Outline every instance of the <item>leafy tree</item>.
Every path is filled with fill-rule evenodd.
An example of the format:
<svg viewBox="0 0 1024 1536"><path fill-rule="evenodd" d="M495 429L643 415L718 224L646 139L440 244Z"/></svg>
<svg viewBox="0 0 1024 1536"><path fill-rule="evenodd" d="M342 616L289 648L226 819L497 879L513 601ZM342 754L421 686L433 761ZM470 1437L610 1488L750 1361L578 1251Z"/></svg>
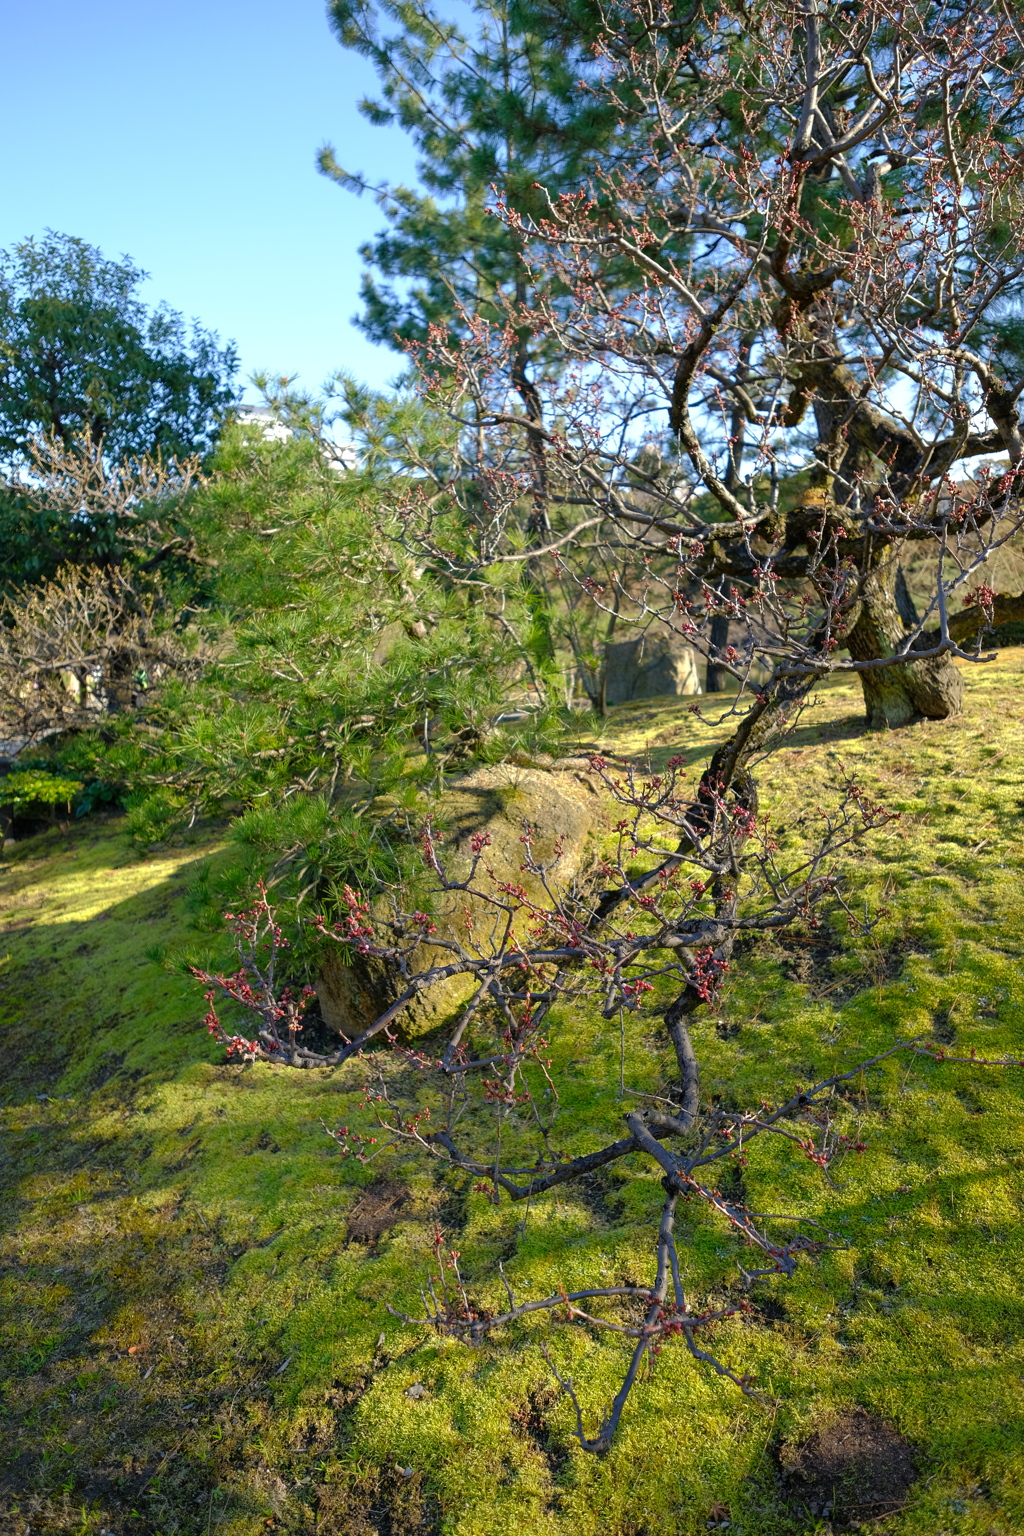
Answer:
<svg viewBox="0 0 1024 1536"><path fill-rule="evenodd" d="M585 7L571 17L541 0L484 0L455 20L435 7L365 0L334 0L328 11L340 40L374 64L383 98L361 103L371 123L400 125L419 151L419 188L383 184L371 189L364 178L339 165L330 145L319 153L322 171L350 191L376 193L388 226L364 247L363 312L358 322L374 340L408 351L439 330L455 345L470 344L478 322L511 327L515 341L511 359L514 409L527 423L524 441L507 447L506 460L522 458L523 494L509 514L530 549L544 548L562 488L552 480L545 428L545 396L567 359L530 317L534 280L521 234L494 213L494 188L509 207L528 217L539 217L544 207L540 189L573 190L612 153L623 122L614 104L583 84L594 72L592 44L600 32L600 16ZM584 682L601 671L600 656L617 622L581 600L579 587L556 567L531 558L526 573L531 613L531 644L539 660L550 664L568 649ZM486 474L484 437L468 433L464 472L481 485ZM470 420L480 404L471 394L463 404ZM435 352L432 366L448 366Z"/></svg>
<svg viewBox="0 0 1024 1536"><path fill-rule="evenodd" d="M306 432L283 443L257 442L243 426L227 428L204 485L191 496L189 516L198 557L212 576L204 604L182 607L181 643L203 661L202 671L164 668L160 685L59 748L59 762L73 775L123 786L132 836L144 847L164 840L202 816L229 816L240 857L230 875L246 888L261 875L290 902L331 901L338 883L396 873L406 853L408 827L446 771L475 757L502 756L515 740L491 723L508 697L524 691L526 663L516 637L524 622L517 567L509 566L507 583L453 585L403 554L396 510L401 480L382 453L362 471L339 475L317 436L323 408L285 390L273 395L282 416ZM399 401L389 416L430 435L416 401ZM381 420L389 418L387 401L374 403Z"/></svg>
<svg viewBox="0 0 1024 1536"><path fill-rule="evenodd" d="M494 185L519 209L537 208L537 184L575 186L604 147L616 120L606 104L579 91L579 74L586 68L581 48L552 43L536 5L487 0L473 7L470 26L461 26L434 8L363 0L332 0L328 11L340 41L370 60L381 82L384 101L363 100L360 108L372 124L398 124L409 134L419 154L418 171L423 190L385 184L371 189L363 177L339 166L331 145L319 151L323 173L357 193L374 190L390 226L361 249L368 268L363 280L364 313L358 322L372 339L399 348L409 340L424 341L431 322L461 330L468 315L501 316L503 294L519 291L528 279L519 238L489 212ZM389 36L382 29L389 21L397 29Z"/></svg>
<svg viewBox="0 0 1024 1536"><path fill-rule="evenodd" d="M216 336L194 323L190 333L182 316L164 304L150 309L137 294L147 275L126 256L114 261L79 238L50 231L41 240L22 241L0 256L0 454L10 460L23 452L31 437L52 435L67 448L84 436L101 443L108 458L159 453L165 457L208 451L235 392L236 353L232 343L222 348Z"/></svg>

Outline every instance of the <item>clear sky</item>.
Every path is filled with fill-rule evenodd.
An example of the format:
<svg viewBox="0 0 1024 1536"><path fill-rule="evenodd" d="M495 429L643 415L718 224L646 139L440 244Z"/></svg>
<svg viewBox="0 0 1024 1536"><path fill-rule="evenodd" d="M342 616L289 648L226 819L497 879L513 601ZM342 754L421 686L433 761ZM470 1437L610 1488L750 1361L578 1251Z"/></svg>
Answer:
<svg viewBox="0 0 1024 1536"><path fill-rule="evenodd" d="M384 223L373 197L357 198L318 175L314 154L323 140L334 142L340 164L374 179L411 180L415 161L404 134L372 127L357 112L358 99L376 93L376 78L366 61L342 49L329 29L322 0L52 0L3 0L0 17L4 79L0 100L0 247L50 228L83 238L113 257L127 253L152 276L144 297L162 300L239 345L243 377L256 369L299 374L309 388L341 366L379 387L401 370L400 356L372 345L350 322L359 305L359 244Z"/></svg>

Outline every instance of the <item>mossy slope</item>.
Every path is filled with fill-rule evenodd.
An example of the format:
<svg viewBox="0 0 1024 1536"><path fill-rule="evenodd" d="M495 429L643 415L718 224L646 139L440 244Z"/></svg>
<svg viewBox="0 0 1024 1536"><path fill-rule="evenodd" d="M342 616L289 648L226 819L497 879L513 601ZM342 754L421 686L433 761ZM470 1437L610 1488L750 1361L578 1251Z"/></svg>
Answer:
<svg viewBox="0 0 1024 1536"><path fill-rule="evenodd" d="M535 1203L527 1220L467 1189L442 1189L422 1167L344 1164L321 1128L358 1116L358 1070L334 1075L226 1067L201 1031L198 991L157 963L164 948L214 949L222 941L192 928L186 890L202 861L222 857L213 839L139 862L111 824L64 841L55 833L19 848L3 872L2 945L7 1039L2 1306L6 1421L2 1529L13 1532L421 1533L613 1536L704 1531L712 1514L748 1536L813 1530L779 1495L775 1451L854 1403L892 1420L918 1447L922 1474L909 1504L887 1527L901 1536L1024 1530L1024 1337L1020 1288L1024 1243L1024 1074L898 1060L857 1086L845 1110L870 1150L835 1167L833 1186L781 1145L752 1154L743 1182L755 1209L809 1211L852 1238L850 1247L804 1267L746 1322L718 1330L716 1349L756 1378L775 1406L765 1411L670 1348L636 1390L614 1450L600 1461L581 1454L538 1346L544 1337L595 1422L614 1390L622 1349L588 1332L526 1328L471 1351L395 1321L385 1303L416 1310L435 1217L450 1229L476 1292L497 1299L499 1258L519 1294L649 1274L657 1180L612 1178ZM876 737L862 731L854 688L827 688L770 768L765 801L795 846L845 766L903 816L848 863L851 894L891 909L872 939L795 934L744 952L717 1013L696 1028L706 1093L746 1102L841 1068L918 1031L989 1056L1022 1050L1024 886L1021 656L970 672L967 716ZM553 1034L569 1150L621 1125L618 1030L567 1013ZM656 762L685 749L697 767L724 729L709 701L707 729L680 704L615 711L606 745ZM687 1221L687 1280L697 1298L731 1293L742 1252L697 1209ZM396 1224L370 1245L346 1240L346 1212L380 1176L408 1184ZM626 1085L657 1093L663 1065L649 1019L637 1020L626 1037Z"/></svg>

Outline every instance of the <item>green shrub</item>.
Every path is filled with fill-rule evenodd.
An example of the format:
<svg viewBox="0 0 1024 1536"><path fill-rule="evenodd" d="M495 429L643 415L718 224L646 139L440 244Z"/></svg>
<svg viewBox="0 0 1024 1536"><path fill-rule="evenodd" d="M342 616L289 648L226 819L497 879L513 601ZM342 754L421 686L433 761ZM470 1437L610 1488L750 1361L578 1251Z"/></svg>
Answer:
<svg viewBox="0 0 1024 1536"><path fill-rule="evenodd" d="M312 895L330 906L335 889L347 882L367 885L402 874L415 847L409 830L451 766L503 756L515 745L543 746L560 726L555 709L534 712L514 734L492 722L525 689L533 624L528 598L511 566L491 584L462 585L414 564L402 551L397 507L405 481L390 467L335 475L312 434L279 443L255 442L247 429L230 428L207 480L189 499L196 558L213 573L207 602L182 601L180 619L209 659L197 677L168 677L140 702L133 718L112 714L55 747L52 762L87 783L107 784L127 808L126 831L140 849L167 843L201 818L232 818L234 861L210 900L238 904L264 878L282 912L295 916ZM303 926L288 922L296 941Z"/></svg>
<svg viewBox="0 0 1024 1536"><path fill-rule="evenodd" d="M72 802L84 787L81 781L38 769L33 768L13 771L0 781L0 801L5 804L12 804L16 815L20 815L36 806L54 807L64 804L70 812Z"/></svg>

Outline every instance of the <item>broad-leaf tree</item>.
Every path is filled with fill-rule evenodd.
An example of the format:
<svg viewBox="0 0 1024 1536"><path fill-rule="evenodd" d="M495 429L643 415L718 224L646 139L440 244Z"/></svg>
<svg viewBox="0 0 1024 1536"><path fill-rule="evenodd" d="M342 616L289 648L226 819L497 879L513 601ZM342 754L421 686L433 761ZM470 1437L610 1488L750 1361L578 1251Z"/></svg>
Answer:
<svg viewBox="0 0 1024 1536"><path fill-rule="evenodd" d="M10 460L35 436L52 436L66 447L85 437L102 444L109 459L158 453L168 458L208 449L235 394L236 353L232 344L222 347L217 337L163 304L150 308L137 292L147 276L128 256L112 260L80 238L49 231L43 238L21 241L0 256L0 454Z"/></svg>

